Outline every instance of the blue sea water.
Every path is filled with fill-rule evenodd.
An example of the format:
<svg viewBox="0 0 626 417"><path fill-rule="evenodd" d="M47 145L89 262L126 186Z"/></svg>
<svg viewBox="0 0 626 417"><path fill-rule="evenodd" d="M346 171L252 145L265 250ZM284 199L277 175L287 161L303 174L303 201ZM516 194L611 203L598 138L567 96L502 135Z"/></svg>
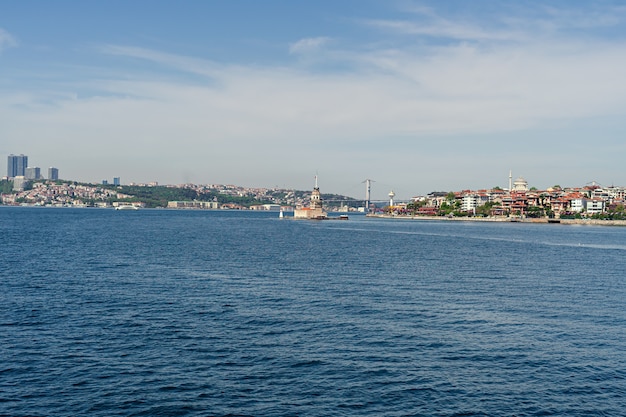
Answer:
<svg viewBox="0 0 626 417"><path fill-rule="evenodd" d="M275 213L208 211L0 208L0 416L617 416L626 414L626 228L502 223L443 222L371 219L356 215L348 221L281 221Z"/></svg>

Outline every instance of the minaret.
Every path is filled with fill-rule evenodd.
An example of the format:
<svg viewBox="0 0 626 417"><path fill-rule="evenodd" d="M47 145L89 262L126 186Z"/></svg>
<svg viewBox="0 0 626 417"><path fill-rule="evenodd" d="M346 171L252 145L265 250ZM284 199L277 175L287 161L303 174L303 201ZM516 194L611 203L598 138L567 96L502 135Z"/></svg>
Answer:
<svg viewBox="0 0 626 417"><path fill-rule="evenodd" d="M395 194L393 190L392 189L388 195L390 200L389 201L389 206L392 207L394 206L394 200Z"/></svg>
<svg viewBox="0 0 626 417"><path fill-rule="evenodd" d="M512 190L512 170L510 170L509 177L509 190L508 188L509 194Z"/></svg>

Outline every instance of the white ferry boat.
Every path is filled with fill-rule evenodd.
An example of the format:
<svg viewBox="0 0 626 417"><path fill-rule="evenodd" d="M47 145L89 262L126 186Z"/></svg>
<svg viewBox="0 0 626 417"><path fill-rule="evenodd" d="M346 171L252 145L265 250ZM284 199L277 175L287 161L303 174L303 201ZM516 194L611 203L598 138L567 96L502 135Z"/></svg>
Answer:
<svg viewBox="0 0 626 417"><path fill-rule="evenodd" d="M138 207L133 205L120 205L116 207L115 206L115 210L138 210Z"/></svg>

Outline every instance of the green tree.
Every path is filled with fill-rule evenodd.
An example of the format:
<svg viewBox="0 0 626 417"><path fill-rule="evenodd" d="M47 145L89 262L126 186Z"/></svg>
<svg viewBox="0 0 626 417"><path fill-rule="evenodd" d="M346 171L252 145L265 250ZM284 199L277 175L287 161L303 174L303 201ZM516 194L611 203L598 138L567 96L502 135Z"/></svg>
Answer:
<svg viewBox="0 0 626 417"><path fill-rule="evenodd" d="M427 203L427 201L423 200L425 201L414 201L407 204L407 211L411 213L415 213L420 208L426 205Z"/></svg>
<svg viewBox="0 0 626 417"><path fill-rule="evenodd" d="M491 212L491 209L497 204L494 202L490 201L476 208L476 216L479 217L486 217L490 216Z"/></svg>
<svg viewBox="0 0 626 417"><path fill-rule="evenodd" d="M13 182L8 180L1 180L0 183L0 193L7 194L8 194L12 193L13 189Z"/></svg>
<svg viewBox="0 0 626 417"><path fill-rule="evenodd" d="M526 212L526 216L530 218L540 218L545 216L545 212L544 208L536 206L531 206L527 208Z"/></svg>

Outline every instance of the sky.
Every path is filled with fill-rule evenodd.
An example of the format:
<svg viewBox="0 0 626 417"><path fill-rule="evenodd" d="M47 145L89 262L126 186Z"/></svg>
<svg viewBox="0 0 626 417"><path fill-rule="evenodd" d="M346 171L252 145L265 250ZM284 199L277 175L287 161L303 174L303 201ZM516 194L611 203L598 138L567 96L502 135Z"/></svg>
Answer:
<svg viewBox="0 0 626 417"><path fill-rule="evenodd" d="M152 0L50 1L0 1L0 155L27 154L30 166L58 167L62 178L94 183L120 176L122 183L156 181L160 184L233 184L250 187L312 189L317 174L321 192L364 198L366 179L372 179L372 198L384 199L392 188L398 201L435 191L508 187L509 174L526 179L531 187L602 185L626 186L626 4L622 1L500 1L320 0L312 2L287 0L177 1Z"/></svg>

